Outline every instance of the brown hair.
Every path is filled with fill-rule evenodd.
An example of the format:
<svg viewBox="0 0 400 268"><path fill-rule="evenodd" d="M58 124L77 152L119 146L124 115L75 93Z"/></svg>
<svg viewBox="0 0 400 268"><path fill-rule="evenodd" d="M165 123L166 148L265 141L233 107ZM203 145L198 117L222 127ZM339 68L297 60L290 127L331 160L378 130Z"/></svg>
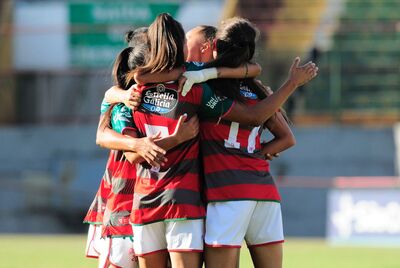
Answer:
<svg viewBox="0 0 400 268"><path fill-rule="evenodd" d="M198 26L200 29L199 31L203 34L206 41L209 42L213 42L216 37L217 29L216 27L207 25L202 25Z"/></svg>
<svg viewBox="0 0 400 268"><path fill-rule="evenodd" d="M184 61L184 51L185 33L180 23L172 18L173 17L166 13L162 13L156 17L155 21L148 27L148 43L150 51L147 64L137 70L144 73L149 72L154 73L172 69L183 65Z"/></svg>

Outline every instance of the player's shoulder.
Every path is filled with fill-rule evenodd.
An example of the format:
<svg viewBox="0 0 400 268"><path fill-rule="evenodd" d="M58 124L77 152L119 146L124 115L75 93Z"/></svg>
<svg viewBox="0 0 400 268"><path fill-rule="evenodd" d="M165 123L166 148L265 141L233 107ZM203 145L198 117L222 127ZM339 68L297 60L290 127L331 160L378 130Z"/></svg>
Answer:
<svg viewBox="0 0 400 268"><path fill-rule="evenodd" d="M117 105L116 103L112 109L112 116L116 117L120 117L123 116L124 118L128 118L132 117L132 109L128 107L123 103L118 103Z"/></svg>

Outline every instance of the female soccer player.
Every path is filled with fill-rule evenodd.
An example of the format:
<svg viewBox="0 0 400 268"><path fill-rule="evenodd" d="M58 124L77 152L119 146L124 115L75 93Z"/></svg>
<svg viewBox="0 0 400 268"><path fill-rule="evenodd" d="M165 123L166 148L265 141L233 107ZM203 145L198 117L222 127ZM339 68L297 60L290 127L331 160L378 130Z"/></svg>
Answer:
<svg viewBox="0 0 400 268"><path fill-rule="evenodd" d="M103 226L102 231L102 236L106 238L103 249L107 251L100 254L99 267L135 267L132 245L132 228L129 222L129 218L132 207L134 183L136 175L136 168L130 162L140 161L140 154L111 150L105 175L102 181L102 187L106 184L111 185L106 196L105 209L102 222ZM124 49L118 56L114 66L114 77L117 83L121 87L126 87L130 85L125 83L126 70L131 70L143 63L143 53L147 53L147 47L139 46ZM130 109L121 104L111 107L103 106L111 116L111 126L119 133L136 137L136 133L133 130L133 123ZM166 138L155 141L163 148L168 149L175 146L181 142L192 138L197 135L198 128L195 119L191 121L184 126L183 122L185 117L182 117L178 123L174 133ZM149 137L139 139L135 139L136 143L141 140L143 144L151 144L145 142ZM135 148L139 153L141 148L146 147L142 145ZM88 220L93 216L89 214L95 210L92 209L86 218ZM98 138L102 142L102 135L100 134ZM95 222L99 222L98 217Z"/></svg>
<svg viewBox="0 0 400 268"><path fill-rule="evenodd" d="M280 204L280 196L269 173L269 166L260 152L269 152L279 151L282 145L276 140L271 142L262 150L260 142L261 127L244 125L228 120L226 116L216 126L213 120L201 120L201 139L206 186L207 210L206 233L205 237L206 249L206 267L236 267L238 252L245 238L250 250L255 267L282 267L282 253L283 231ZM254 54L257 31L246 19L234 18L223 23L218 32L216 45L217 55L216 60L205 66L237 66L251 60ZM247 79L240 82L236 81L214 81L209 83L219 92L224 95L251 105L266 97L266 92L252 80Z"/></svg>

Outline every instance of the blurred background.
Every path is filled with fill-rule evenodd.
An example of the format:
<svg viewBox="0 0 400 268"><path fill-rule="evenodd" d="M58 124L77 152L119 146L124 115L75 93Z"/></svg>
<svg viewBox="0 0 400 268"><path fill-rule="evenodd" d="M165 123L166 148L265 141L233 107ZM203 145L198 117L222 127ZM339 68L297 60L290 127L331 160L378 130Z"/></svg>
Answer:
<svg viewBox="0 0 400 268"><path fill-rule="evenodd" d="M96 146L95 138L100 106L105 90L112 85L111 72L114 57L123 46L123 35L129 28L149 25L159 12L169 12L188 30L200 24L217 25L220 20L234 16L243 16L257 25L261 32L256 61L263 66L262 81L275 89L283 82L294 57L299 55L304 61L312 60L320 66L319 77L292 95L285 108L294 125L293 129L298 144L270 163L281 192L286 237L316 237L335 245L400 246L400 124L400 53L400 0L253 0L155 1L133 0L129 1L27 0L1 0L0 7L0 233L51 233L56 234L85 232L87 227L81 223L98 187L105 165L108 152Z"/></svg>

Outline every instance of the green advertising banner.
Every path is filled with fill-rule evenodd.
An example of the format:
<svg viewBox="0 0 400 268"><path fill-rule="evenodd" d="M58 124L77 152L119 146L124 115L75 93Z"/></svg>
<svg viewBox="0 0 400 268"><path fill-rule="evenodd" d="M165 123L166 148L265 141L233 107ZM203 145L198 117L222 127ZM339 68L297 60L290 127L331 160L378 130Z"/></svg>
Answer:
<svg viewBox="0 0 400 268"><path fill-rule="evenodd" d="M179 8L179 3L175 2L149 2L144 1L140 2L135 1L113 2L105 2L100 2L68 3L69 14L70 34L69 42L70 44L70 61L71 67L90 67L101 68L110 67L117 54L124 46L124 35L127 30L133 27L146 26L150 24L159 13L166 12L175 16Z"/></svg>

